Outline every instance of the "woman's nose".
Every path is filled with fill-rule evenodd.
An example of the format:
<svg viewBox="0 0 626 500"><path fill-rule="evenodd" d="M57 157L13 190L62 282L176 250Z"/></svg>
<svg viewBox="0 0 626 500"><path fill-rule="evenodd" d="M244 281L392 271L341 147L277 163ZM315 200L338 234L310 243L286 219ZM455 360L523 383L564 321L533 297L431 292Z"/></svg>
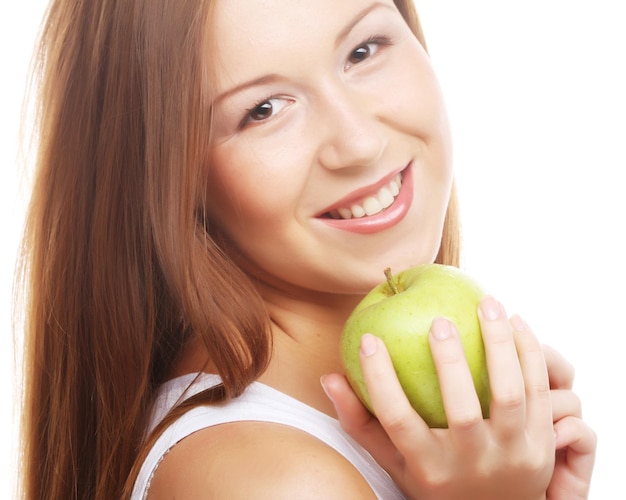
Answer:
<svg viewBox="0 0 626 500"><path fill-rule="evenodd" d="M332 100L328 99L323 109L324 117L318 121L322 130L322 140L319 147L318 156L319 162L327 169L338 169L354 167L365 167L375 164L381 156L387 144L382 125L375 114L373 107L367 104L367 100L357 96L335 95Z"/></svg>

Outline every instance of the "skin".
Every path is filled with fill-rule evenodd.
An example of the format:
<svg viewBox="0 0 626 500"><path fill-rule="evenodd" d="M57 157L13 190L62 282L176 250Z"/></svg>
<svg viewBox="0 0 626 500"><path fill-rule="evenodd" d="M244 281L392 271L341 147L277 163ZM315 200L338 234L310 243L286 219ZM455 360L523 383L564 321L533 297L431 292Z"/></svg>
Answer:
<svg viewBox="0 0 626 500"><path fill-rule="evenodd" d="M396 270L435 260L452 179L450 138L443 99L425 51L411 33L391 1L353 0L349 2L294 0L290 2L233 0L217 3L213 38L219 42L212 51L216 83L214 140L208 172L211 187L206 206L213 230L217 228L228 242L227 250L245 271L256 278L272 322L275 353L260 381L340 420L343 427L377 459L409 497L430 498L500 498L552 498L579 498L555 491L583 490L588 486L596 438L580 419L580 405L571 390L573 374L567 362L551 351L546 356L529 328L513 328L500 305L491 298L483 305L482 323L494 390L492 418L483 422L455 328L442 320L433 324L432 346L451 423L450 430L429 430L402 394L382 342L369 335L361 360L379 420L375 420L361 405L343 377L338 344L343 323L360 298L382 279L381 270L390 265ZM247 422L222 425L197 432L174 447L159 466L150 490L150 498L247 497L275 498L332 498L372 498L372 492L358 472L333 450L300 431L278 425ZM405 214L381 230L366 234L338 229L320 215L353 193L370 194L383 179L410 168L412 200ZM174 375L201 370L207 358L199 342L191 341ZM565 449L565 457L555 457L555 448Z"/></svg>

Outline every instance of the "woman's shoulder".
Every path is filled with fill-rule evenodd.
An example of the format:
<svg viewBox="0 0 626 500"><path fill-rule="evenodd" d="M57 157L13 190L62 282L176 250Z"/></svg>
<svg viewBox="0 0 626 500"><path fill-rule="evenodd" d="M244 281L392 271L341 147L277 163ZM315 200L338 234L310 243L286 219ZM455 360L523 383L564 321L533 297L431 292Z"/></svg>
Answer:
<svg viewBox="0 0 626 500"><path fill-rule="evenodd" d="M365 479L349 461L334 449L308 433L293 427L275 423L246 421L228 423L199 430L181 441L166 454L152 478L148 499L157 500L164 498L190 499L210 497L221 498L294 498L295 491L298 498L376 498Z"/></svg>
<svg viewBox="0 0 626 500"><path fill-rule="evenodd" d="M284 495L293 494L294 486L316 492L315 496L332 498L344 493L343 488L350 488L351 497L366 498L374 492L378 497L389 499L403 498L402 494L385 471L375 462L371 456L345 433L337 420L271 387L254 382L240 396L216 405L202 405L192 408L165 428L153 444L141 467L134 486L133 499L143 499L146 491L150 492L149 498L167 498L166 487L174 488L209 487L204 483L210 479L210 487L239 488L224 497L244 497L245 488L271 487L284 489ZM219 377L202 374L177 380L163 387L153 415L152 428L172 408L185 399L219 382ZM272 494L268 491L264 496L280 498L278 490ZM321 492L319 488L334 488L335 490Z"/></svg>

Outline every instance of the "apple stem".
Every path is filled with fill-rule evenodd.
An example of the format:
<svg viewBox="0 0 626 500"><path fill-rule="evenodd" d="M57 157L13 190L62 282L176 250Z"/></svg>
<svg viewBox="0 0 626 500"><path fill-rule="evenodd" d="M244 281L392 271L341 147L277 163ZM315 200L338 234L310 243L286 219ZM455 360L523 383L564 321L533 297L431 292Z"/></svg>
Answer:
<svg viewBox="0 0 626 500"><path fill-rule="evenodd" d="M385 277L386 275L387 282L391 289L394 295L398 294L399 293L397 288L392 278L392 275L391 270L388 266L384 271Z"/></svg>

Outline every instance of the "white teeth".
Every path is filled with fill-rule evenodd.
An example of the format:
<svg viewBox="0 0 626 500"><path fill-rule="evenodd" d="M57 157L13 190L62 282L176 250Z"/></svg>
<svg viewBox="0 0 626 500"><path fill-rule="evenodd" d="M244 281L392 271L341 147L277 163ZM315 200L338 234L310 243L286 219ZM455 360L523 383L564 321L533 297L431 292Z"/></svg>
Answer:
<svg viewBox="0 0 626 500"><path fill-rule="evenodd" d="M392 204L394 200L394 196L390 190L385 187L380 190L379 195L379 200L381 204L383 209L388 207Z"/></svg>
<svg viewBox="0 0 626 500"><path fill-rule="evenodd" d="M399 193L400 188L401 184L401 176L399 173L390 184L389 186L391 193L394 197L398 195Z"/></svg>
<svg viewBox="0 0 626 500"><path fill-rule="evenodd" d="M380 201L376 198L372 197L369 197L364 200L363 205L365 212L368 216L374 215L382 211L383 207Z"/></svg>
<svg viewBox="0 0 626 500"><path fill-rule="evenodd" d="M361 206L357 205L353 205L350 209L351 210L352 218L360 218L366 215L366 213L365 209Z"/></svg>
<svg viewBox="0 0 626 500"><path fill-rule="evenodd" d="M393 204L395 198L399 193L402 182L401 174L397 174L388 184L380 189L376 195L365 198L360 204L354 204L348 208L344 207L334 210L330 213L331 217L344 219L359 218L366 216L376 215L386 208Z"/></svg>
<svg viewBox="0 0 626 500"><path fill-rule="evenodd" d="M348 219L352 218L352 213L351 209L347 208L341 208L337 210L339 216L344 219Z"/></svg>

